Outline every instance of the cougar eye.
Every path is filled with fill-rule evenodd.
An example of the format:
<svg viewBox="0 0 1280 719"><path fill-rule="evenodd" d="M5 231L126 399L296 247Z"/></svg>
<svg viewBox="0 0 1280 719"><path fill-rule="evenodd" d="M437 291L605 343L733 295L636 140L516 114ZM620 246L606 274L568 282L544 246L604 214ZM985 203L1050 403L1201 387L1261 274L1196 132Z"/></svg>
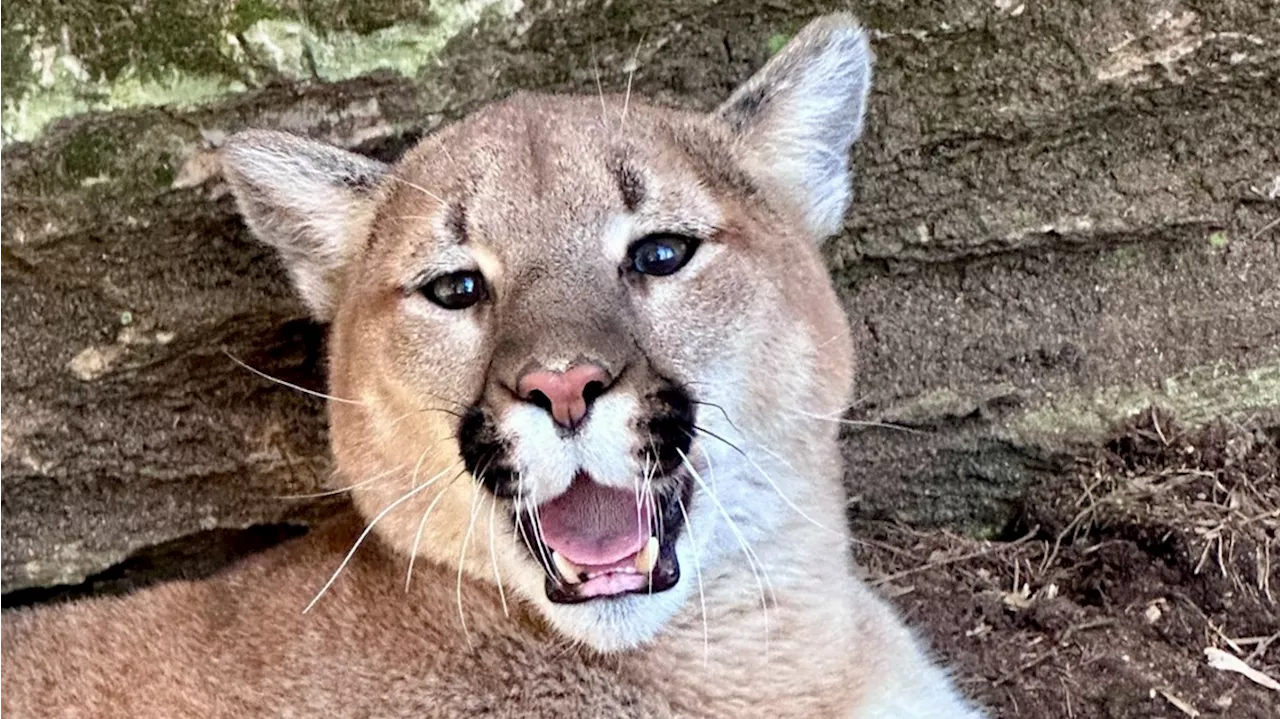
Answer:
<svg viewBox="0 0 1280 719"><path fill-rule="evenodd" d="M665 234L647 236L632 244L628 252L628 256L631 270L644 275L662 276L671 275L683 267L692 257L698 246L698 241L692 238Z"/></svg>
<svg viewBox="0 0 1280 719"><path fill-rule="evenodd" d="M445 309L458 310L470 307L487 298L488 294L484 277L480 272L467 270L455 272L437 277L421 288L422 294L433 303Z"/></svg>

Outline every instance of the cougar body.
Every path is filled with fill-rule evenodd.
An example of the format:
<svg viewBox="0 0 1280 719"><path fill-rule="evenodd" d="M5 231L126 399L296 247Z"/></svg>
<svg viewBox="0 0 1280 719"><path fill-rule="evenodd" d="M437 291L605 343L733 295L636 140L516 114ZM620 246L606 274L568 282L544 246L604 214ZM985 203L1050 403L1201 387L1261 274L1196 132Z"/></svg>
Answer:
<svg viewBox="0 0 1280 719"><path fill-rule="evenodd" d="M891 609L859 580L851 559L837 430L852 393L855 353L846 320L820 258L820 241L838 231L850 201L849 148L860 135L872 68L866 37L851 17L835 14L812 23L713 114L658 108L633 97L512 96L431 135L392 167L282 132L250 131L234 136L222 151L225 176L252 231L276 249L311 313L330 324L329 417L337 477L352 498L353 511L324 527L201 581L168 583L124 596L11 612L4 615L3 705L7 716L753 717L977 718Z"/></svg>

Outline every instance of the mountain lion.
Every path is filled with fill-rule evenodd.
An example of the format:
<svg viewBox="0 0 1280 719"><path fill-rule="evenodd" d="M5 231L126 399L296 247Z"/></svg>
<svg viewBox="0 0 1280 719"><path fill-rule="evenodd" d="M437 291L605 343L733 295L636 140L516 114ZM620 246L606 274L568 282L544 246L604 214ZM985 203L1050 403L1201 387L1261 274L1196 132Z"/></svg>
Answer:
<svg viewBox="0 0 1280 719"><path fill-rule="evenodd" d="M233 136L221 151L224 174L254 235L276 248L308 310L330 324L328 412L338 477L356 512L199 582L173 582L114 597L5 613L3 636L4 716L185 717L820 717L979 718L886 603L859 580L852 562L837 429L852 392L854 345L818 247L840 229L851 198L850 148L861 132L873 61L865 34L851 17L839 13L813 22L712 114L658 108L631 97L514 95L436 132L391 166L282 132L249 131Z"/></svg>

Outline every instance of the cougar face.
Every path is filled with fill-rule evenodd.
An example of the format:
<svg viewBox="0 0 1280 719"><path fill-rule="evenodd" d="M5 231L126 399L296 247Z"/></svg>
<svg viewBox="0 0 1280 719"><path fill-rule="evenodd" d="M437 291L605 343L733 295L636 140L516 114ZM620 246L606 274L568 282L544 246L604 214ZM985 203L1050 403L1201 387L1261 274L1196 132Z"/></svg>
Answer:
<svg viewBox="0 0 1280 719"><path fill-rule="evenodd" d="M863 33L844 15L812 24L714 113L701 115L653 107L633 97L513 96L432 135L392 167L282 133L251 131L235 136L224 150L226 174L254 233L278 248L301 295L317 318L330 321L330 421L338 473L380 539L414 560L443 564L530 603L561 633L602 651L624 650L652 639L698 589L732 563L752 562L750 547L786 541L785 526L842 499L832 423L812 420L839 414L850 399L853 353L845 320L820 259L818 242L838 230L849 201L848 149L860 133L871 61Z"/></svg>

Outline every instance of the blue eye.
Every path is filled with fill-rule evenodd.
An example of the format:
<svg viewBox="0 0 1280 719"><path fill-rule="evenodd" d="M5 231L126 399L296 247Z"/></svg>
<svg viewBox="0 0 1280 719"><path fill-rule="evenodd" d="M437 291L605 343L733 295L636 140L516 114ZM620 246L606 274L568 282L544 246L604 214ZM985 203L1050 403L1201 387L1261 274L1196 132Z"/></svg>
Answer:
<svg viewBox="0 0 1280 719"><path fill-rule="evenodd" d="M629 266L631 270L640 274L655 276L666 276L677 272L691 259L699 244L698 240L677 235L664 234L647 236L634 243L628 251Z"/></svg>
<svg viewBox="0 0 1280 719"><path fill-rule="evenodd" d="M487 288L483 275L476 271L460 271L436 277L420 290L426 298L442 308L456 310L468 308L486 299L488 295Z"/></svg>

